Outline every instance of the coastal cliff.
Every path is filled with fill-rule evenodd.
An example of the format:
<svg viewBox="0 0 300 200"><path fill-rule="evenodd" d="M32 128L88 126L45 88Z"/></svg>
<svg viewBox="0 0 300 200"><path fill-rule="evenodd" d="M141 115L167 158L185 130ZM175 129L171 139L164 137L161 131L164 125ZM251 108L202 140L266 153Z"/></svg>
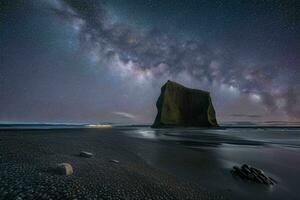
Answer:
<svg viewBox="0 0 300 200"><path fill-rule="evenodd" d="M158 113L152 126L153 128L164 127L211 127L218 126L214 109L209 92L204 91L195 89L191 89L184 86L178 83L169 80L161 87L161 93L157 101L156 105Z"/></svg>

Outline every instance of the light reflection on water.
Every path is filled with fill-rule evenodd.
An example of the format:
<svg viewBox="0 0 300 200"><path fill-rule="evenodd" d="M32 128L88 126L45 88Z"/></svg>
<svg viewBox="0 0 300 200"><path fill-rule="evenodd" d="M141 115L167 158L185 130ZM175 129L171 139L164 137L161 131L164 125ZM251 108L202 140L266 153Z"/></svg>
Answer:
<svg viewBox="0 0 300 200"><path fill-rule="evenodd" d="M152 139L156 139L157 137L156 133L154 132L156 131L150 130L136 130L137 137L138 136L142 137L140 138Z"/></svg>
<svg viewBox="0 0 300 200"><path fill-rule="evenodd" d="M188 146L201 146L205 144L211 144L218 145L222 144L237 145L278 145L283 147L296 148L300 148L300 129L287 130L286 128L283 130L249 129L244 130L242 129L160 129L142 128L138 128L138 129L127 131L126 132L129 136L147 139L169 141L176 141Z"/></svg>
<svg viewBox="0 0 300 200"><path fill-rule="evenodd" d="M173 173L198 182L209 188L220 190L228 188L237 194L247 198L245 199L258 199L256 194L260 194L260 199L292 199L300 192L297 190L300 177L300 129L286 130L250 129L153 129L144 127L124 131L129 136L157 142L160 145L156 145L152 141L148 147L143 145L139 154L148 164L156 166L169 173ZM230 173L230 169L236 165L241 165L246 163L264 170L266 174L276 179L280 183L272 187L267 187L246 182L239 180L235 180Z"/></svg>

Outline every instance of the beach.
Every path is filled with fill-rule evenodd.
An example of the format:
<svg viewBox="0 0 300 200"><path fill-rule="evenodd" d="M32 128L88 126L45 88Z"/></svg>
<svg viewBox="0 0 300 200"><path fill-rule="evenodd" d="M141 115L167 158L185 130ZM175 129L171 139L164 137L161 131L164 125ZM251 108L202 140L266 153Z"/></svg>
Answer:
<svg viewBox="0 0 300 200"><path fill-rule="evenodd" d="M298 184L300 177L300 144L299 129L277 129L273 130L255 129L154 129L147 127L115 127L111 128L90 128L10 129L0 129L0 199L297 199L299 195ZM247 181L231 175L232 166L244 164L244 162L264 170L266 174L275 179L278 183L274 187ZM72 165L74 173L69 176L57 174L53 170L58 163L68 163ZM79 156L79 151L85 151L93 153L93 158L84 158Z"/></svg>

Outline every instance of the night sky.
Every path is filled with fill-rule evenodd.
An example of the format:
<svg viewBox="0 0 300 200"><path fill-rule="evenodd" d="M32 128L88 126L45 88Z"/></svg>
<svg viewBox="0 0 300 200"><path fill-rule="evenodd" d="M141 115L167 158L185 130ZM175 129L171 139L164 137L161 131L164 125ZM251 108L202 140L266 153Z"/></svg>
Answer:
<svg viewBox="0 0 300 200"><path fill-rule="evenodd" d="M190 0L111 0L107 1L85 0L1 0L0 5L0 122L46 122L99 123L103 122L142 123L150 123L154 120L156 113L155 103L163 83L170 79L191 87L210 91L219 122L242 121L258 122L275 120L286 121L300 121L300 1L294 0L273 1L259 0L236 1Z"/></svg>

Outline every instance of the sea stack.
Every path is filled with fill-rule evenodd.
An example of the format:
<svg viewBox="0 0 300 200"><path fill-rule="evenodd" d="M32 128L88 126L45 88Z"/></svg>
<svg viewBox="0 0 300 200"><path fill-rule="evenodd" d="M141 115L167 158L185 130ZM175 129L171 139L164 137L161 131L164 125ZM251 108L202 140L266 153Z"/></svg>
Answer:
<svg viewBox="0 0 300 200"><path fill-rule="evenodd" d="M158 99L156 104L157 110L157 115L153 125L152 126L153 128L176 127L213 127L218 126L217 122L214 108L211 100L210 93L202 90L188 88L178 83L169 80L161 87L161 93Z"/></svg>

